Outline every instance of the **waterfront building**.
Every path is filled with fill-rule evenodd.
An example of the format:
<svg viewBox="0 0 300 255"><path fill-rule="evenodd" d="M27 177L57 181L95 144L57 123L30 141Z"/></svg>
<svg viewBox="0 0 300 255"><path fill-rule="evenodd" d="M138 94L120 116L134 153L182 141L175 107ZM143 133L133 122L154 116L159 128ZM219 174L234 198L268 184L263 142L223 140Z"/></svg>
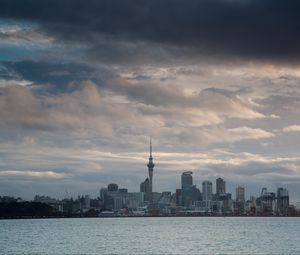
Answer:
<svg viewBox="0 0 300 255"><path fill-rule="evenodd" d="M245 203L245 188L242 186L238 186L236 189L236 201L241 203Z"/></svg>
<svg viewBox="0 0 300 255"><path fill-rule="evenodd" d="M122 189L118 189L118 193L124 194L128 193L128 189L124 188L120 188Z"/></svg>
<svg viewBox="0 0 300 255"><path fill-rule="evenodd" d="M108 194L107 195L108 191L107 188L101 188L99 194L100 192L101 207L104 208L105 208L105 204L106 198Z"/></svg>
<svg viewBox="0 0 300 255"><path fill-rule="evenodd" d="M211 201L211 210L214 214L221 215L223 212L223 201Z"/></svg>
<svg viewBox="0 0 300 255"><path fill-rule="evenodd" d="M143 181L140 185L140 192L143 192L148 194L148 192L149 194L151 190L150 187L150 182L149 178L146 178L145 181Z"/></svg>
<svg viewBox="0 0 300 255"><path fill-rule="evenodd" d="M43 203L50 205L54 205L57 204L58 201L54 198L52 198L48 196L44 196L36 195L34 198L34 202L38 202Z"/></svg>
<svg viewBox="0 0 300 255"><path fill-rule="evenodd" d="M254 196L250 196L250 206L252 207L256 207L256 197Z"/></svg>
<svg viewBox="0 0 300 255"><path fill-rule="evenodd" d="M277 189L277 195L276 200L277 198L276 208L277 214L283 216L288 216L289 210L289 194L287 189L281 187Z"/></svg>
<svg viewBox="0 0 300 255"><path fill-rule="evenodd" d="M140 184L140 192L143 192L145 195L145 199L146 201L150 201L151 195L151 191L150 182L149 178L146 178L145 181Z"/></svg>
<svg viewBox="0 0 300 255"><path fill-rule="evenodd" d="M181 176L181 186L182 190L190 187L193 186L193 182L192 171L185 171L187 172L183 172Z"/></svg>
<svg viewBox="0 0 300 255"><path fill-rule="evenodd" d="M122 208L123 210L123 208L125 204L125 197L121 194L122 195L118 195L113 198L114 200L114 206L113 210L116 211L120 211Z"/></svg>
<svg viewBox="0 0 300 255"><path fill-rule="evenodd" d="M125 205L128 209L133 210L137 210L144 202L144 193L142 192L130 192L126 194L126 200Z"/></svg>
<svg viewBox="0 0 300 255"><path fill-rule="evenodd" d="M111 183L110 185L109 183L107 188L108 192L114 192L118 191L118 185L114 183Z"/></svg>
<svg viewBox="0 0 300 255"><path fill-rule="evenodd" d="M152 203L153 203L157 204L159 201L162 195L161 193L157 192L152 192Z"/></svg>
<svg viewBox="0 0 300 255"><path fill-rule="evenodd" d="M114 197L113 197L109 195L108 194L105 198L104 207L106 210L110 210L113 211L115 207L115 202Z"/></svg>
<svg viewBox="0 0 300 255"><path fill-rule="evenodd" d="M220 178L216 178L216 193L213 195L213 185L211 181L202 181L202 194L193 182L193 178L191 170L181 173L181 189L176 189L176 193L166 192L161 193L153 192L150 176L153 178L153 170L154 166L152 154L152 144L150 140L150 154L148 166L148 172L149 176L140 185L140 192L135 192L131 193L125 188L118 188L118 184L110 183L107 188L100 188L100 201L102 201L102 210L114 211L118 215L133 215L133 212L142 211L144 215L156 216L185 215L219 215L230 216L235 215L254 216L258 215L267 216L277 215L282 216L297 215L299 214L295 209L292 213L292 208L289 204L289 194L286 188L277 188L277 193L272 192L268 192L266 188L262 189L260 197L256 198L252 195L246 202L245 195L245 187L240 185L236 187L236 196L233 200L231 193L226 193L226 183L224 179ZM84 209L75 201L73 205L73 212ZM87 197L82 197L77 201L84 199L86 205Z"/></svg>
<svg viewBox="0 0 300 255"><path fill-rule="evenodd" d="M176 204L177 206L181 206L182 204L182 189L176 189Z"/></svg>
<svg viewBox="0 0 300 255"><path fill-rule="evenodd" d="M274 215L275 203L276 197L274 192L268 192L267 188L262 188L261 195L259 199L257 200L258 204L260 207L260 214L266 216L270 215Z"/></svg>
<svg viewBox="0 0 300 255"><path fill-rule="evenodd" d="M183 172L181 176L181 205L187 207L191 207L194 203L196 201L200 201L201 199L201 193L200 191L193 183L192 171L185 171L187 172Z"/></svg>
<svg viewBox="0 0 300 255"><path fill-rule="evenodd" d="M118 185L114 183L110 183L112 184L108 184L107 188L101 188L100 191L100 198L102 201L102 207L107 210L114 210L115 208L115 199L118 192Z"/></svg>
<svg viewBox="0 0 300 255"><path fill-rule="evenodd" d="M182 191L182 205L186 207L190 207L195 203L193 202L198 201L202 200L201 193L199 189L194 185L193 185L181 190Z"/></svg>
<svg viewBox="0 0 300 255"><path fill-rule="evenodd" d="M170 204L172 199L172 196L171 192L167 191L164 191L164 193L163 191L159 200L159 204L160 203Z"/></svg>
<svg viewBox="0 0 300 255"><path fill-rule="evenodd" d="M206 201L197 201L193 204L195 205L195 209L198 211L204 212L203 213L207 211Z"/></svg>
<svg viewBox="0 0 300 255"><path fill-rule="evenodd" d="M105 197L106 196L108 191L107 188L101 188L99 194L100 192L100 199L104 201Z"/></svg>
<svg viewBox="0 0 300 255"><path fill-rule="evenodd" d="M107 197L105 205L105 209L107 210L120 211L124 208L126 208L130 210L136 210L144 201L144 192L116 192L118 193L114 193Z"/></svg>
<svg viewBox="0 0 300 255"><path fill-rule="evenodd" d="M236 189L236 196L235 207L234 205L236 213L237 214L239 215L244 213L245 205L245 190L244 186L238 186Z"/></svg>
<svg viewBox="0 0 300 255"><path fill-rule="evenodd" d="M217 178L216 181L216 195L218 196L222 194L225 194L226 192L226 184L225 180L221 178Z"/></svg>
<svg viewBox="0 0 300 255"><path fill-rule="evenodd" d="M221 211L224 213L230 213L232 211L231 208L231 204L233 203L230 203L231 199L231 193L225 193L223 194L219 193L221 194L216 195L217 201L222 202L221 205Z"/></svg>
<svg viewBox="0 0 300 255"><path fill-rule="evenodd" d="M202 198L204 202L205 200L206 209L208 210L210 209L210 205L212 200L212 182L208 181L203 181L202 186Z"/></svg>

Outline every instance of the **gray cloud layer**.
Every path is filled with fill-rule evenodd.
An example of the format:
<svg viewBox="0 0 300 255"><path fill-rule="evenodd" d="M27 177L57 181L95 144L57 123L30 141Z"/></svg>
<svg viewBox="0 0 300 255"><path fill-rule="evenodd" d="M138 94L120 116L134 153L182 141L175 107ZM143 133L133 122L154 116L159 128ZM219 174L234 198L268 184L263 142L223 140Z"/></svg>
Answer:
<svg viewBox="0 0 300 255"><path fill-rule="evenodd" d="M300 74L298 69L300 48L298 28L300 23L300 1L258 0L75 0L0 0L0 175L0 194L13 194L30 197L39 192L61 197L66 188L72 189L74 195L84 192L96 195L99 187L113 181L138 191L139 183L145 178L148 152L148 138L152 134L155 146L155 190L175 190L179 185L181 170L193 169L197 182L219 176L226 178L232 189L236 183L250 184L247 188L256 194L262 186L273 187L283 185L291 189L292 199L299 199L299 140Z"/></svg>
<svg viewBox="0 0 300 255"><path fill-rule="evenodd" d="M300 3L296 0L281 1L277 0L206 0L202 1L194 0L185 1L179 0L141 0L137 1L123 0L67 0L63 1L57 0L46 1L32 0L0 0L0 16L5 18L31 21L40 24L41 28L60 40L79 41L90 45L94 52L102 52L99 56L105 58L104 52L100 50L104 43L108 47L109 43L113 43L109 59L112 59L114 54L129 56L125 53L133 49L141 53L137 43L144 41L159 44L162 48L171 46L180 47L183 51L187 49L198 54L206 56L227 57L277 61L291 61L298 62L300 49L300 37L298 31L300 23L300 18L298 14ZM180 51L176 50L170 54L181 55Z"/></svg>

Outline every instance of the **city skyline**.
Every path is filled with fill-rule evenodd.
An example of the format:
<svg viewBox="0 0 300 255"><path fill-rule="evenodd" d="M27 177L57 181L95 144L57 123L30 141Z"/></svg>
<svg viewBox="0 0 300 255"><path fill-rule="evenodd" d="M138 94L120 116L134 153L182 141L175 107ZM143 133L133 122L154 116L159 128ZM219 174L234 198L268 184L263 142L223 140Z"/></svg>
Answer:
<svg viewBox="0 0 300 255"><path fill-rule="evenodd" d="M264 0L210 0L192 1L170 0L141 0L136 3L129 0L53 0L44 2L39 0L0 0L0 195L10 195L31 198L36 194L46 194L63 199L66 193L95 195L99 187L111 182L138 190L141 182L145 180L145 164L148 160L148 141L151 136L155 150L155 162L153 191L175 190L180 184L180 174L184 171L192 171L198 187L204 180L214 181L218 176L226 179L227 190L233 194L238 185L246 185L246 193L254 194L264 186L273 191L278 187L287 187L293 202L300 201L300 106L299 15L300 3L296 1Z"/></svg>
<svg viewBox="0 0 300 255"><path fill-rule="evenodd" d="M282 186L286 188L286 185L282 185L273 183L267 186L262 186L256 185L259 189L255 191L254 189L247 189L251 185L246 185L249 180L245 181L241 181L240 183L233 183L229 181L227 183L227 187L228 193L236 194L239 187L244 187L245 191L244 196L249 197L252 195L259 196L261 189L265 188L274 190ZM35 193L31 196L23 196L19 194L14 194L14 192L8 193L4 193L1 195L13 196L25 198L25 200L31 200L33 196L40 195L49 195L61 199L71 196L75 197L79 194L86 194L97 197L97 190L92 191L90 188L87 193L86 191L80 193L76 193L76 191L71 191L67 189L59 191L61 193L55 193L39 192ZM224 181L221 176L211 176L204 178L200 176L196 176L196 178L192 178L193 185L203 188L204 183L210 182L212 186L211 191L213 193L217 193L217 183L214 188L213 183L220 179ZM155 182L149 182L150 188L149 192L158 192L173 191L177 189L182 183L182 176L181 179L177 177L177 182L170 186L167 182L165 186L160 186ZM129 187L128 191L132 192L136 192L142 189L140 186L152 177L150 173L150 169L152 169L152 175L155 164L153 164L152 147L152 137L150 137L150 149L149 160L148 164L142 163L147 167L148 171L148 177L146 177L145 181L141 181L140 185L137 183L136 187ZM201 173L201 169L191 169L183 172L179 172L183 170L176 171L175 173L185 174L186 173L189 175L195 173ZM291 198L290 202L299 204L299 200ZM117 184L125 187L124 182L121 181ZM157 181L159 182L159 171L155 174L158 174L156 182ZM174 187L173 190L165 188L163 187ZM144 176L143 169L139 175ZM147 193L146 188L143 192ZM108 182L114 183L114 181L110 181ZM178 183L181 183L178 187L177 187ZM99 186L103 185L103 183Z"/></svg>
<svg viewBox="0 0 300 255"><path fill-rule="evenodd" d="M147 165L148 175L145 180L140 183L139 190L133 188L133 191L127 187L121 187L116 183L109 183L106 188L101 187L99 192L100 196L96 196L97 200L99 198L103 200L103 192L122 192L119 194L135 194L142 193L143 201L153 204L153 194L158 194L162 195L165 193L169 193L176 196L176 205L178 202L177 193L180 189L180 196L184 196L183 192L184 190L188 191L187 196L189 197L191 191L194 197L198 190L200 196L198 199L205 202L206 207L209 207L210 202L216 200L224 195L229 196L227 199L244 204L254 198L260 197L264 192L268 192L268 187L262 187L260 193L258 190L256 194L250 194L247 192L246 185L237 184L235 188L235 199L232 195L234 192L230 192L226 187L226 181L220 177L215 178L215 188L212 181L205 179L198 186L193 177L193 170L185 171L181 173L181 189L176 188L175 192L167 190L153 190L153 172L155 165L153 161L154 159L152 152L152 137L150 137L149 152L149 161ZM54 199L45 194L34 194L34 200L35 202L37 197L41 199L45 198L46 200L52 200ZM285 187L277 187L277 192L285 193L286 192L289 198L289 192ZM57 199L70 199L70 194L66 189L65 197L60 197ZM289 201L295 202L298 207L300 202L291 200L290 197ZM90 194L86 194L83 196L90 198ZM277 199L274 191L274 200ZM198 200L193 198L193 203ZM10 199L9 194L6 198ZM184 205L183 201L179 202ZM79 199L80 194L77 194ZM295 206L293 203L291 205Z"/></svg>
<svg viewBox="0 0 300 255"><path fill-rule="evenodd" d="M260 195L256 196L252 194L248 197L246 195L246 189L244 185L237 185L235 192L235 196L226 189L226 180L220 177L215 179L215 191L214 193L212 181L206 180L202 180L202 189L194 183L192 171L184 171L181 175L181 186L173 192L168 190L161 192L153 189L153 184L155 183L154 166L155 168L152 145L152 138L150 138L149 147L149 160L147 166L148 172L146 179L140 183L140 189L136 192L129 191L127 187L121 187L116 183L110 183L105 187L101 187L96 198L91 199L90 195L78 195L77 199L73 199L67 191L64 199L53 198L47 195L36 194L33 201L28 202L30 206L39 206L40 210L45 209L48 216L53 215L64 217L125 217L132 216L134 217L177 216L281 216L287 217L294 216L299 216L299 202L295 204L291 202L288 189L283 187L277 187L276 192L269 191L266 186L261 189ZM9 196L0 196L0 201L2 204L4 212L1 217L15 216L19 214L18 210L27 205L20 197L16 198ZM7 210L6 208L14 207L15 211L10 216ZM30 216L41 215L42 211L38 211ZM24 216L30 212L28 208Z"/></svg>

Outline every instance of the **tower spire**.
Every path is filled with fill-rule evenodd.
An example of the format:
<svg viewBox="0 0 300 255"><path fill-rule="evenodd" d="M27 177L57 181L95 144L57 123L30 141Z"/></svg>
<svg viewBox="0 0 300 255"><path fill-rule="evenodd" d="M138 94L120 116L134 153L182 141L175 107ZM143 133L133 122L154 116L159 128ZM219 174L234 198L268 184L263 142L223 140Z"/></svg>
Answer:
<svg viewBox="0 0 300 255"><path fill-rule="evenodd" d="M153 174L153 170L155 166L154 162L153 164L152 149L152 137L150 137L150 152L149 161L147 165L148 169L149 176L150 186L150 193L152 193L152 186Z"/></svg>
<svg viewBox="0 0 300 255"><path fill-rule="evenodd" d="M150 135L150 158L152 158L152 137Z"/></svg>

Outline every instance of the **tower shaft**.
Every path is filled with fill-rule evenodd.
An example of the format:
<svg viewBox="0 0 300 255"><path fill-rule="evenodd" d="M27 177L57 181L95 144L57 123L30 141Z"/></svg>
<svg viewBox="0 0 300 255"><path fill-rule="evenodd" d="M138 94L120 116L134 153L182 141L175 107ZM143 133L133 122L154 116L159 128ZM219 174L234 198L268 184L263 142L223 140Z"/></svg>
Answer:
<svg viewBox="0 0 300 255"><path fill-rule="evenodd" d="M149 161L147 165L148 169L150 184L150 190L152 193L152 185L153 175L153 171L155 164L153 163L152 150L152 139L150 139L150 152Z"/></svg>

